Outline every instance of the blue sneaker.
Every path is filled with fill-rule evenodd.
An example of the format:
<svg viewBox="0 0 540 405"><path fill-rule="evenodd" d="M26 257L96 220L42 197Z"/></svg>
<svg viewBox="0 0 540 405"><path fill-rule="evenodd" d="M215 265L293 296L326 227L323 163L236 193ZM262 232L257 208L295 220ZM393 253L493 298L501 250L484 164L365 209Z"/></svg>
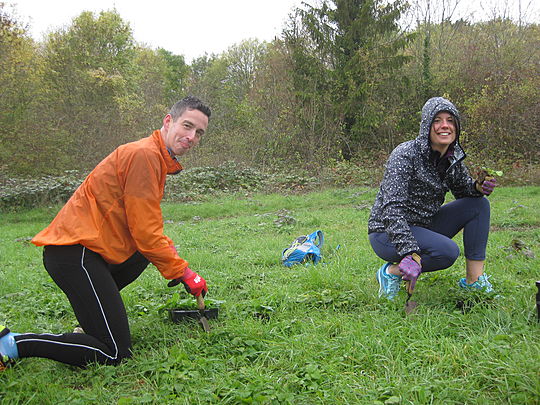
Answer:
<svg viewBox="0 0 540 405"><path fill-rule="evenodd" d="M472 289L480 290L486 293L494 292L492 285L488 280L490 276L486 274L482 274L478 279L478 280L470 284L466 283L466 278L461 278L459 281L459 285L461 288L469 290Z"/></svg>
<svg viewBox="0 0 540 405"><path fill-rule="evenodd" d="M380 284L379 293L379 297L385 296L388 300L393 300L398 293L401 285L402 277L388 273L387 270L391 263L384 263L379 269L376 274L377 280Z"/></svg>
<svg viewBox="0 0 540 405"><path fill-rule="evenodd" d="M7 327L0 325L0 371L13 364L15 359L19 358L17 346L14 337L18 334L11 333Z"/></svg>

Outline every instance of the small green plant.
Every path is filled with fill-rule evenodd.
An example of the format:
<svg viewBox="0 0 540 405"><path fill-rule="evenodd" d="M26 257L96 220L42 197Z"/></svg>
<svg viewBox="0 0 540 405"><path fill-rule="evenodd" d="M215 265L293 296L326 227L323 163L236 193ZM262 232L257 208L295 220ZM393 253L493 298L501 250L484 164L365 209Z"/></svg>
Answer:
<svg viewBox="0 0 540 405"><path fill-rule="evenodd" d="M477 173L476 178L479 184L480 184L484 181L486 177L499 177L503 176L503 171L499 170L492 169L488 167L484 166L478 168L476 172Z"/></svg>
<svg viewBox="0 0 540 405"><path fill-rule="evenodd" d="M491 176L499 176L499 177L503 176L503 171L499 170L492 169L487 167L482 167L482 170L486 172L486 175Z"/></svg>

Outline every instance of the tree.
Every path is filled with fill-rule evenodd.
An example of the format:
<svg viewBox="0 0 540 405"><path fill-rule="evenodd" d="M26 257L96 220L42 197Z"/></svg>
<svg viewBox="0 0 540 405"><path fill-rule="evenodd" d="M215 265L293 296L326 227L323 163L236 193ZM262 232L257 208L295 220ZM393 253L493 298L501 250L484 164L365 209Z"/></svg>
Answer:
<svg viewBox="0 0 540 405"><path fill-rule="evenodd" d="M205 56L197 59L192 63L191 67L193 74L190 92L207 100L213 109L211 129L212 135L202 143L198 151L194 153L194 157L215 153L220 160L230 160L252 162L254 147L260 138L260 123L258 119L258 107L250 101L250 96L259 66L266 52L266 44L255 40L251 39L232 46L220 55Z"/></svg>
<svg viewBox="0 0 540 405"><path fill-rule="evenodd" d="M92 12L84 12L75 19L70 27L50 34L45 45L44 51L46 72L44 76L44 83L48 91L49 103L47 104L50 130L54 131L59 137L61 149L81 168L91 168L118 145L127 141L133 139L132 116L140 105L136 79L137 74L135 45L129 25L122 20L116 11L103 11L96 17Z"/></svg>
<svg viewBox="0 0 540 405"><path fill-rule="evenodd" d="M248 39L230 47L223 55L227 62L227 70L228 74L226 80L226 85L233 93L237 100L242 100L249 92L252 88L256 77L256 73L266 53L266 44L261 42L256 39Z"/></svg>
<svg viewBox="0 0 540 405"><path fill-rule="evenodd" d="M0 169L19 174L36 171L34 163L27 157L47 151L47 144L36 139L34 131L39 131L38 118L35 113L39 107L37 101L39 89L39 73L42 66L40 56L36 51L34 43L27 33L27 29L16 18L13 12L9 12L4 3L0 2Z"/></svg>
<svg viewBox="0 0 540 405"><path fill-rule="evenodd" d="M307 10L300 10L300 30L297 22L286 34L296 62L296 70L301 74L313 77L309 70L318 69L317 74L323 79L316 82L323 84L321 90L315 89L313 93L330 92L334 98L334 113L339 116L343 133L342 154L346 159L350 159L362 143L369 142L373 132L386 118L386 111L378 101L378 92L386 82L390 82L396 79L394 75L407 60L403 52L411 36L400 31L398 24L401 14L405 9L405 4L399 0L392 3L375 0L325 0L320 7L307 6ZM303 42L301 35L295 34L300 32L308 36ZM309 88L304 82L297 88Z"/></svg>
<svg viewBox="0 0 540 405"><path fill-rule="evenodd" d="M492 20L472 23L462 18L452 18L451 8L439 22L432 22L436 17L428 15L416 29L418 41L408 48L413 56L411 63L406 67L406 73L416 85L412 89L426 89L422 85L429 78L429 95L412 91L408 101L412 105L421 106L428 96L445 95L459 107L466 123L461 141L466 147L472 158L508 162L524 159L530 162L538 161L538 140L530 135L530 127L538 126L536 117L540 114L538 101L540 54L540 32L538 24L524 24L522 17L515 22L507 18L497 16ZM429 77L421 76L426 64L426 58L422 59L422 53L428 55ZM431 38L428 44L421 44L424 38Z"/></svg>
<svg viewBox="0 0 540 405"><path fill-rule="evenodd" d="M158 48L157 53L163 60L166 67L163 75L165 83L165 92L164 96L168 104L172 105L177 101L185 96L186 86L187 88L187 82L190 72L190 68L185 62L184 56L176 55L162 48Z"/></svg>

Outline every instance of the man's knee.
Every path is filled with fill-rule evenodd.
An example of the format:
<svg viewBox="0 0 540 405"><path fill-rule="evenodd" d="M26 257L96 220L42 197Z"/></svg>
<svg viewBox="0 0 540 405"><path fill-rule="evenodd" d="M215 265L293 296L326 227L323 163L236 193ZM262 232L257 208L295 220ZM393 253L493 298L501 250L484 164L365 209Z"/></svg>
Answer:
<svg viewBox="0 0 540 405"><path fill-rule="evenodd" d="M132 357L132 354L131 349L124 350L120 349L118 353L115 357L108 357L105 361L104 363L108 365L117 366L123 361Z"/></svg>
<svg viewBox="0 0 540 405"><path fill-rule="evenodd" d="M127 349L129 350L119 352L117 358L113 364L113 365L117 366L118 365L124 360L128 359L132 357L132 354L131 349Z"/></svg>

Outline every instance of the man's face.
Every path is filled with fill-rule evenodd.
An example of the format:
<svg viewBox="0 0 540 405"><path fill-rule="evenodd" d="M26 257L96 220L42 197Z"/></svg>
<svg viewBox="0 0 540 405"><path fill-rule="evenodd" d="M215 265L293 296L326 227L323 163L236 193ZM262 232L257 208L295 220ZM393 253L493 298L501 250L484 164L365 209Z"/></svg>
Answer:
<svg viewBox="0 0 540 405"><path fill-rule="evenodd" d="M166 147L176 156L181 156L188 152L193 147L197 145L206 131L208 124L208 117L202 112L196 109L192 110L187 109L177 120L173 122L171 114L167 114L163 120L162 136Z"/></svg>
<svg viewBox="0 0 540 405"><path fill-rule="evenodd" d="M456 126L454 116L447 112L440 112L435 117L432 124L430 132L431 149L444 153L450 144L456 140Z"/></svg>

